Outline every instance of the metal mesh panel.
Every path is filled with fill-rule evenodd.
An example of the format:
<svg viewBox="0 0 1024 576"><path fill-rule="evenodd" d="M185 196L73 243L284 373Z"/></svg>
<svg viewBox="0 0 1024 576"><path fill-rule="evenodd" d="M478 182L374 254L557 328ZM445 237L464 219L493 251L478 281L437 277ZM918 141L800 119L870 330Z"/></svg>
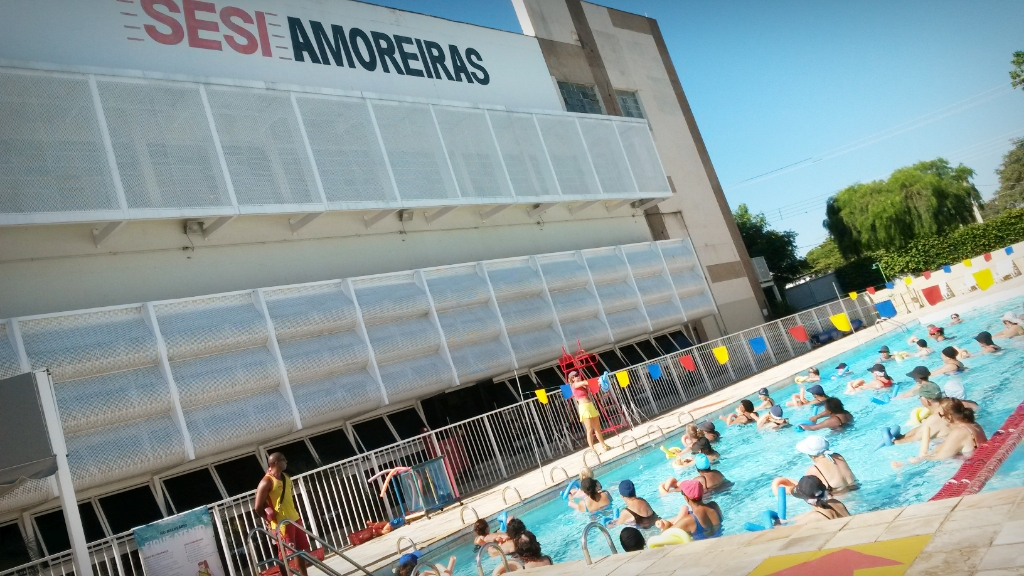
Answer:
<svg viewBox="0 0 1024 576"><path fill-rule="evenodd" d="M685 298L680 298L680 302L685 312L688 322L709 316L714 315L717 311L713 298L707 291L702 294Z"/></svg>
<svg viewBox="0 0 1024 576"><path fill-rule="evenodd" d="M616 341L619 341L648 332L649 330L648 323L642 312L637 308L632 308L612 313L606 313L606 319L611 329Z"/></svg>
<svg viewBox="0 0 1024 576"><path fill-rule="evenodd" d="M503 170L499 153L483 110L436 106L434 111L462 197L492 198L511 197L512 194Z"/></svg>
<svg viewBox="0 0 1024 576"><path fill-rule="evenodd" d="M551 293L551 299L564 333L564 322L599 316L600 312L599 304L595 296L585 289L576 289ZM569 333L564 335L569 339Z"/></svg>
<svg viewBox="0 0 1024 576"><path fill-rule="evenodd" d="M49 500L52 496L48 479L40 480L29 480L16 488L0 497L0 512L4 512L16 510L28 507Z"/></svg>
<svg viewBox="0 0 1024 576"><path fill-rule="evenodd" d="M439 351L441 343L440 336L434 324L427 316L416 319L409 319L394 323L376 325L367 327L368 336L376 359L378 363L385 363L408 357Z"/></svg>
<svg viewBox="0 0 1024 576"><path fill-rule="evenodd" d="M634 182L622 148L617 137L614 124L610 121L578 118L580 130L585 141L604 194L610 196L622 195L633 196L637 194L637 188Z"/></svg>
<svg viewBox="0 0 1024 576"><path fill-rule="evenodd" d="M670 299L663 302L649 305L645 302L645 310L654 330L658 330L681 324L684 320L680 308L674 300Z"/></svg>
<svg viewBox="0 0 1024 576"><path fill-rule="evenodd" d="M453 308L463 307L486 303L490 298L490 292L486 280L478 274L475 267L465 267L452 270L435 270L424 272L435 308L439 313Z"/></svg>
<svg viewBox="0 0 1024 576"><path fill-rule="evenodd" d="M379 366L380 375L385 387L390 404L423 396L433 392L439 392L451 386L453 378L451 368L447 361L438 354L430 354Z"/></svg>
<svg viewBox="0 0 1024 576"><path fill-rule="evenodd" d="M496 338L485 342L450 348L450 353L461 383L471 383L475 381L505 373L513 368L512 360L508 349L500 339Z"/></svg>
<svg viewBox="0 0 1024 576"><path fill-rule="evenodd" d="M161 333L167 346L168 359L172 361L200 356L215 354L245 348L266 345L269 335L264 317L255 307L250 293L231 295L154 305Z"/></svg>
<svg viewBox="0 0 1024 576"><path fill-rule="evenodd" d="M517 362L521 365L526 366L540 363L560 357L563 344L561 336L554 328L547 327L542 329L516 334L508 334Z"/></svg>
<svg viewBox="0 0 1024 576"><path fill-rule="evenodd" d="M243 398L216 403L185 411L184 415L192 440L197 458L238 447L282 436L292 431L293 423L290 408L278 391L272 391L254 395Z"/></svg>
<svg viewBox="0 0 1024 576"><path fill-rule="evenodd" d="M603 321L597 316L584 318L579 320L560 321L560 325L566 340L572 346L578 342L586 349L595 347L599 345L608 343L609 339L608 330Z"/></svg>
<svg viewBox="0 0 1024 576"><path fill-rule="evenodd" d="M525 261L510 265L488 265L487 272L496 298L499 302L538 294L543 291L543 284L539 275Z"/></svg>
<svg viewBox="0 0 1024 576"><path fill-rule="evenodd" d="M99 81L98 86L118 168L129 208L177 208L227 206L231 203L198 87L166 84L146 84L131 82Z"/></svg>
<svg viewBox="0 0 1024 576"><path fill-rule="evenodd" d="M361 100L296 97L306 132L315 159L327 202L380 202L397 200L366 102Z"/></svg>
<svg viewBox="0 0 1024 576"><path fill-rule="evenodd" d="M174 466L187 460L187 455L180 432L169 413L168 414L133 422L127 426L122 424L67 436L68 459L75 490L82 490L95 486Z"/></svg>
<svg viewBox="0 0 1024 576"><path fill-rule="evenodd" d="M600 190L582 139L573 118L569 117L538 115L536 118L542 134L562 195L600 195Z"/></svg>
<svg viewBox="0 0 1024 576"><path fill-rule="evenodd" d="M155 338L144 320L141 306L120 309L59 316L21 321L19 325L27 354L33 370L50 369L54 381L59 382L158 364L159 359Z"/></svg>
<svg viewBox="0 0 1024 576"><path fill-rule="evenodd" d="M679 273L672 273L671 278L676 290L677 294L681 299L703 293L708 289L704 279L696 269L690 269Z"/></svg>
<svg viewBox="0 0 1024 576"><path fill-rule="evenodd" d="M625 282L615 282L617 283L601 284L595 286L603 309L606 314L617 312L629 309L638 310L639 302L636 290L629 284Z"/></svg>
<svg viewBox="0 0 1024 576"><path fill-rule="evenodd" d="M663 273L664 265L663 260L651 244L644 244L642 245L624 246L623 251L629 264L629 268L636 279Z"/></svg>
<svg viewBox="0 0 1024 576"><path fill-rule="evenodd" d="M116 210L120 208L107 160L87 79L0 73L0 162L0 213L17 213L104 210Z"/></svg>
<svg viewBox="0 0 1024 576"><path fill-rule="evenodd" d="M58 383L53 386L60 410L61 423L65 434L74 434L87 430L169 413L174 409L166 382L157 367L116 372L104 375Z"/></svg>
<svg viewBox="0 0 1024 576"><path fill-rule="evenodd" d="M498 303L507 331L510 335L552 326L554 321L554 317L551 306L546 300L540 297L534 297L507 301Z"/></svg>
<svg viewBox="0 0 1024 576"><path fill-rule="evenodd" d="M256 205L322 203L291 101L288 94L209 88L207 95L236 197L239 205Z"/></svg>
<svg viewBox="0 0 1024 576"><path fill-rule="evenodd" d="M429 106L420 104L372 101L374 112L400 195L403 200L433 200L459 197Z"/></svg>
<svg viewBox="0 0 1024 576"><path fill-rule="evenodd" d="M547 286L550 291L568 290L587 286L591 280L586 268L576 260L575 255L567 254L565 255L549 256L538 259Z"/></svg>
<svg viewBox="0 0 1024 576"><path fill-rule="evenodd" d="M371 374L364 368L356 371L291 385L293 396L304 426L310 426L334 420L344 419L377 409L383 404L379 385Z"/></svg>
<svg viewBox="0 0 1024 576"><path fill-rule="evenodd" d="M674 274L690 270L698 265L698 261L688 240L669 240L657 242L669 271Z"/></svg>
<svg viewBox="0 0 1024 576"><path fill-rule="evenodd" d="M330 333L356 329L359 321L354 304L344 292L340 283L306 285L265 291L264 295L269 314L274 323L275 333L279 342Z"/></svg>
<svg viewBox="0 0 1024 576"><path fill-rule="evenodd" d="M17 352L14 347L8 329L9 324L6 322L0 322L0 379L9 378L22 372Z"/></svg>
<svg viewBox="0 0 1024 576"><path fill-rule="evenodd" d="M203 405L241 397L280 388L281 380L278 364L268 348L260 346L251 348L174 362L170 364L174 379L179 391L182 408L192 408Z"/></svg>
<svg viewBox="0 0 1024 576"><path fill-rule="evenodd" d="M650 305L672 300L673 292L673 286L662 276L650 276L636 279L636 285L644 304L645 308Z"/></svg>
<svg viewBox="0 0 1024 576"><path fill-rule="evenodd" d="M558 196L558 188L539 133L531 115L510 113L501 111L487 111L497 142L515 193L518 197L541 196Z"/></svg>
<svg viewBox="0 0 1024 576"><path fill-rule="evenodd" d="M499 319L487 305L478 305L439 313L438 318L449 348L469 345L499 338L501 330Z"/></svg>
<svg viewBox="0 0 1024 576"><path fill-rule="evenodd" d="M395 281L372 279L354 281L356 296L366 326L407 318L421 317L429 313L429 301L425 292L412 281L412 275L408 274Z"/></svg>
<svg viewBox="0 0 1024 576"><path fill-rule="evenodd" d="M640 193L655 193L662 194L671 192L657 153L650 130L646 124L621 122L616 125L628 161Z"/></svg>
<svg viewBox="0 0 1024 576"><path fill-rule="evenodd" d="M302 383L331 377L339 374L366 369L369 361L369 352L361 336L355 330L284 342L279 343L281 353L289 378L289 382L293 387Z"/></svg>
<svg viewBox="0 0 1024 576"><path fill-rule="evenodd" d="M584 251L584 256L595 284L605 284L615 282L623 282L627 280L629 275L629 270L625 262L616 254L610 250L596 253Z"/></svg>

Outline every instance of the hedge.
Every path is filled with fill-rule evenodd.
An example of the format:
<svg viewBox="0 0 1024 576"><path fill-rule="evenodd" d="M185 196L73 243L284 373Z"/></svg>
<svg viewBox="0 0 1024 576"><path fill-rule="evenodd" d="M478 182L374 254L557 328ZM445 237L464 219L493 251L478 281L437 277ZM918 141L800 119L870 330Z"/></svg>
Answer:
<svg viewBox="0 0 1024 576"><path fill-rule="evenodd" d="M890 278L904 274L918 274L927 270L938 270L944 265L952 264L990 252L995 251L1024 240L1024 208L1004 211L997 217L983 223L977 223L961 227L945 235L921 238L912 242L907 248L897 251L881 251L874 253L885 273Z"/></svg>

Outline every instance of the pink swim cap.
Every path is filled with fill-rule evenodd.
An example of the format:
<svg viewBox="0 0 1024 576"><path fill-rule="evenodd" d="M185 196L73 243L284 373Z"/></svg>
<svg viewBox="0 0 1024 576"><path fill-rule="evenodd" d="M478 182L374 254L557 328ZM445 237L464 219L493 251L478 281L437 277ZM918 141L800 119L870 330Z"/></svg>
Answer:
<svg viewBox="0 0 1024 576"><path fill-rule="evenodd" d="M704 494L704 486L699 481L691 479L679 483L678 485L681 492L689 499L695 501L701 500Z"/></svg>

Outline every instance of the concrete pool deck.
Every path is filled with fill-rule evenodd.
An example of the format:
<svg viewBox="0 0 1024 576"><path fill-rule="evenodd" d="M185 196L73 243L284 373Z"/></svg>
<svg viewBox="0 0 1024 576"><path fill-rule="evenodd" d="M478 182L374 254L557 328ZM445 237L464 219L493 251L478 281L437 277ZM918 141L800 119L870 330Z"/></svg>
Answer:
<svg viewBox="0 0 1024 576"><path fill-rule="evenodd" d="M793 375L855 348L871 339L894 331L903 330L905 324L924 316L933 316L944 311L963 311L969 306L987 305L987 300L1024 294L1024 275L996 285L987 291L959 297L897 318L898 322L884 322L823 346L659 416L608 441L613 449L600 455L602 463L607 464L649 443L664 441L663 436L653 431L652 425L657 425L667 433L689 422L691 417L698 419L721 410L761 389L789 381ZM475 518L471 512L465 513L466 523L460 519L462 507L452 507L363 544L344 551L347 556L372 571L387 567L397 559L399 539L409 538L421 549L455 540L467 532ZM506 487L514 487L525 501L544 492L555 484L550 481L551 472L560 467L574 477L583 465L596 465L595 458L584 449L529 472L524 473L486 491L461 500L482 518L487 518L519 503L512 491L503 497ZM343 574L355 573L350 564L338 557L327 558L327 564ZM857 515L853 518L891 514L890 522L896 519L902 508ZM633 450L623 449L620 444L625 435L636 437L637 445ZM792 528L784 528L762 534L767 538L783 538ZM712 541L721 542L748 538L744 543L752 541L745 533ZM568 567L577 563L565 563L552 568L552 573L563 566ZM943 523L939 521L929 531L934 534ZM1020 556L1024 563L1024 543L1020 543ZM595 546L595 555L601 553L603 543ZM967 498L989 497L1001 491ZM309 573L318 576L322 573L312 568ZM1018 525L1018 530L1024 535L1024 523ZM581 573L585 567L580 563L575 569ZM562 481L561 471L557 472L556 480ZM641 572L627 571L620 574L637 574ZM820 523L813 526L821 527L832 523ZM817 548L823 548L827 542L822 541ZM577 533L565 537L580 538ZM403 540L404 548L408 548L408 542ZM710 572L692 572L697 575Z"/></svg>

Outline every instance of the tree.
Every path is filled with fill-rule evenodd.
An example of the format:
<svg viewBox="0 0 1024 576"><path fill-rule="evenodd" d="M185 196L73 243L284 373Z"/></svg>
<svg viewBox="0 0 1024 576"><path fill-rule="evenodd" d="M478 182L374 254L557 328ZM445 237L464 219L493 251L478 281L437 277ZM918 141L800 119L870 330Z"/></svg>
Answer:
<svg viewBox="0 0 1024 576"><path fill-rule="evenodd" d="M1013 68L1010 72L1011 83L1013 87L1024 87L1024 51L1018 51L1014 53L1012 61L1011 61Z"/></svg>
<svg viewBox="0 0 1024 576"><path fill-rule="evenodd" d="M733 214L745 246L751 257L763 256L769 269L774 275L780 287L803 274L804 262L797 256L796 238L797 234L792 231L780 232L770 228L764 213L752 214L746 204L740 204Z"/></svg>
<svg viewBox="0 0 1024 576"><path fill-rule="evenodd" d="M879 250L899 250L917 238L941 234L974 221L974 203L981 203L981 195L970 181L974 174L973 170L961 164L954 168L943 157L934 160L922 162L894 171L887 180L855 184L839 192L827 201L825 226L844 258L850 260L867 252Z"/></svg>
<svg viewBox="0 0 1024 576"><path fill-rule="evenodd" d="M834 239L829 238L820 245L812 249L806 254L805 258L808 268L808 273L816 275L826 274L834 271L844 265L846 261L840 252Z"/></svg>
<svg viewBox="0 0 1024 576"><path fill-rule="evenodd" d="M989 217L995 216L1007 210L1017 208L1024 208L1024 138L1013 139L1014 147L1003 158L1002 166L996 170L1000 182L1000 186L989 201L985 205L984 216Z"/></svg>

